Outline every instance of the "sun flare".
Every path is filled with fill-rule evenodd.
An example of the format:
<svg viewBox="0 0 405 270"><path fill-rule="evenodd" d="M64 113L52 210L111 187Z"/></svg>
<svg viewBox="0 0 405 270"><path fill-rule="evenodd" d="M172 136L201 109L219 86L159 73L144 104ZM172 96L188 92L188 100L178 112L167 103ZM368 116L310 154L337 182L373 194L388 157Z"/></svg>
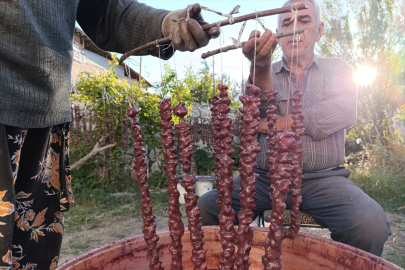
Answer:
<svg viewBox="0 0 405 270"><path fill-rule="evenodd" d="M368 66L358 66L358 68L354 75L355 75L355 78L358 85L365 86L369 85L375 80L376 72L377 72L376 68L375 68Z"/></svg>

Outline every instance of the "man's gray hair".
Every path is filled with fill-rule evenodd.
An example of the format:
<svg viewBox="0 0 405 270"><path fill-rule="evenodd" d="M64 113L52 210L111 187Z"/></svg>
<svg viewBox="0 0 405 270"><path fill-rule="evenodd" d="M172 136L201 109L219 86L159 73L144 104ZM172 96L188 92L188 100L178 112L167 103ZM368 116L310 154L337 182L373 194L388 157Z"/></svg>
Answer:
<svg viewBox="0 0 405 270"><path fill-rule="evenodd" d="M319 3L315 0L305 0L305 1L312 3L315 9L316 17L317 21L317 25L318 27L321 22L322 12ZM288 0L284 3L283 7L285 7L291 5L295 2L297 2L300 0ZM278 15L278 28L280 31L281 23L281 15L282 14Z"/></svg>

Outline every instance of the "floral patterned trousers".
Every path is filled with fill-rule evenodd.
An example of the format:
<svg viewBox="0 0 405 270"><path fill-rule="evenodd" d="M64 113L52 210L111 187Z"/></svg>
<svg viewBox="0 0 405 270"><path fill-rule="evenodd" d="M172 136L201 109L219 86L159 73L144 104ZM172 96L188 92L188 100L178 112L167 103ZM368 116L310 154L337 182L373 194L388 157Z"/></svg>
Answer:
<svg viewBox="0 0 405 270"><path fill-rule="evenodd" d="M57 265L62 241L63 229L63 212L68 210L69 203L73 203L69 161L69 145L68 124L63 124L48 128L24 129L0 124L0 269L27 270L42 270L55 269Z"/></svg>

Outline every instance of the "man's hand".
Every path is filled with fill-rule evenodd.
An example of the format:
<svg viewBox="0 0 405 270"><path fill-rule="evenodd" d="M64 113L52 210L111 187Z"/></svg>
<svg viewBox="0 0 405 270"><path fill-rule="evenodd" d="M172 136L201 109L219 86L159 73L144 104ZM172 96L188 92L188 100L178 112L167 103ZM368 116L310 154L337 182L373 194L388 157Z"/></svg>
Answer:
<svg viewBox="0 0 405 270"><path fill-rule="evenodd" d="M207 24L204 20L201 14L201 7L198 3L193 5L189 5L186 9L173 11L164 18L162 25L162 34L165 38L171 34L173 45L176 50L183 51L193 51L199 48L206 46L211 38L215 38L219 36L220 32L219 28L216 27L212 28L207 32L204 31L201 26Z"/></svg>
<svg viewBox="0 0 405 270"><path fill-rule="evenodd" d="M260 31L252 31L250 35L248 40L243 47L242 50L246 58L247 58L253 63L254 59L255 43L255 34L256 36L256 68L270 68L271 62L271 57L278 43L277 35L270 30L266 29L262 36L260 36Z"/></svg>
<svg viewBox="0 0 405 270"><path fill-rule="evenodd" d="M276 127L278 132L282 132L285 130L285 126L286 116L284 115L278 115L277 118L276 123ZM266 118L260 118L259 125L259 132L262 133L267 133L268 129L268 123ZM289 115L288 120L287 127L287 131L291 131L291 126L293 122L292 115Z"/></svg>
<svg viewBox="0 0 405 270"><path fill-rule="evenodd" d="M275 49L278 43L276 34L271 32L270 30L266 30L261 37L259 31L254 31L250 34L249 41L243 46L242 50L246 58L250 60L252 64L250 68L250 78L253 83L263 91L267 89L273 89L273 84L271 76L271 56ZM256 66L253 65L254 61L255 43L255 34L256 36ZM254 68L255 66L255 74L253 74Z"/></svg>

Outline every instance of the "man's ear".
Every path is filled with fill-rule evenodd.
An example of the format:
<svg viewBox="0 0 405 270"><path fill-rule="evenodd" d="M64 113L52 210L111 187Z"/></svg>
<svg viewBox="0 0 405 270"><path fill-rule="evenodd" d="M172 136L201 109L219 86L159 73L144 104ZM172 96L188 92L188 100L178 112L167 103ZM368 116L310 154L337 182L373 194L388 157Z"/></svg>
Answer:
<svg viewBox="0 0 405 270"><path fill-rule="evenodd" d="M316 36L316 42L320 42L319 41L323 34L324 24L324 23L325 22L321 21L317 29Z"/></svg>

